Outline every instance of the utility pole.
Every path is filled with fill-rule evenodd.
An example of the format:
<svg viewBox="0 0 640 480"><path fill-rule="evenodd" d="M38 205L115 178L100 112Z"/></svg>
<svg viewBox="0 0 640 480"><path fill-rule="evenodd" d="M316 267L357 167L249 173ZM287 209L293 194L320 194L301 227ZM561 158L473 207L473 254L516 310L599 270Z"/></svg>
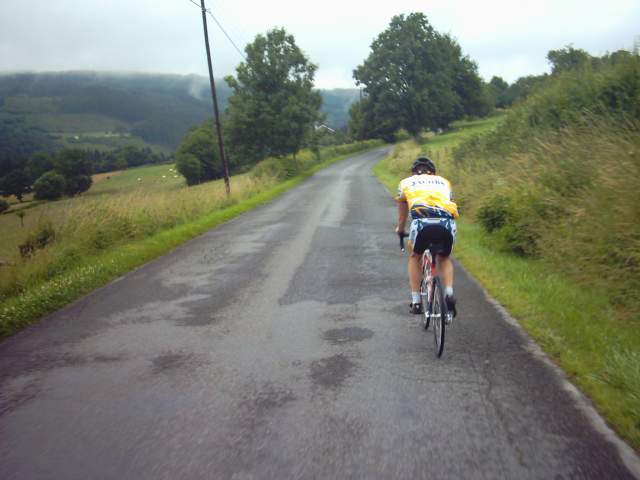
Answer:
<svg viewBox="0 0 640 480"><path fill-rule="evenodd" d="M222 132L219 117L219 113L214 79L213 74L207 26L205 0L201 0L202 17L203 21L205 43L210 81L214 112L217 135L218 139L219 151L223 166L224 178L226 194L230 196L230 191L229 172L228 165L224 150Z"/></svg>

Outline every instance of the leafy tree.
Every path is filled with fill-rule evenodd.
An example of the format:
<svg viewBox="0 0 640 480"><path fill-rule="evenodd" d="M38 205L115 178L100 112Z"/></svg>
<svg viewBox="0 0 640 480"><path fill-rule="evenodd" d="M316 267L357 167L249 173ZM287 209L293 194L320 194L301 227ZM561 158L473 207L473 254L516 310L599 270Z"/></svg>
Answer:
<svg viewBox="0 0 640 480"><path fill-rule="evenodd" d="M89 189L92 183L91 175L93 170L93 164L90 157L86 151L75 149L65 149L57 154L53 161L55 171L63 176L66 184L65 191L67 195L73 196L83 192Z"/></svg>
<svg viewBox="0 0 640 480"><path fill-rule="evenodd" d="M393 17L388 28L379 35L372 44L370 56L353 72L356 83L364 86L368 99L360 104L365 117L369 116L373 121L366 136L373 136L374 132L383 132L388 135L389 130L405 129L415 136L424 128L446 128L450 122L467 114L478 115L486 113L490 102L483 92L482 82L478 75L476 64L463 55L459 45L448 35L439 34L429 23L426 16L421 13L412 13L407 16L401 15Z"/></svg>
<svg viewBox="0 0 640 480"><path fill-rule="evenodd" d="M87 152L79 149L64 149L57 154L53 160L55 170L66 178L68 178L79 175L91 175L93 171L93 165Z"/></svg>
<svg viewBox="0 0 640 480"><path fill-rule="evenodd" d="M65 194L71 196L77 195L86 191L91 187L92 183L92 177L88 175L76 175L65 179L66 185L65 190Z"/></svg>
<svg viewBox="0 0 640 480"><path fill-rule="evenodd" d="M234 94L229 100L227 129L231 148L241 159L240 163L252 163L268 156L281 156L295 153L300 149L315 123L321 119L320 108L322 101L321 95L313 89L313 80L317 66L311 63L295 43L294 37L282 29L273 29L265 35L258 34L253 42L245 47L246 61L237 66L237 79L232 76L225 77Z"/></svg>
<svg viewBox="0 0 640 480"><path fill-rule="evenodd" d="M547 55L547 59L552 66L552 74L556 74L571 70L590 64L594 58L585 51L581 49L576 49L571 45L569 45L564 48L556 50L550 50Z"/></svg>
<svg viewBox="0 0 640 480"><path fill-rule="evenodd" d="M2 199L0 199L0 213L2 213L9 209L10 205L6 200Z"/></svg>
<svg viewBox="0 0 640 480"><path fill-rule="evenodd" d="M55 147L55 141L43 130L30 124L24 117L16 115L0 116L0 174L5 175L14 169L23 169L27 159L36 152L50 150Z"/></svg>
<svg viewBox="0 0 640 480"><path fill-rule="evenodd" d="M64 177L60 174L54 171L50 171L45 173L37 179L33 187L36 199L43 200L55 200L63 196L66 190L66 182Z"/></svg>
<svg viewBox="0 0 640 480"><path fill-rule="evenodd" d="M477 72L477 65L467 57L463 56L462 52L458 44L453 41L452 46L453 70L453 91L459 97L462 109L463 115L483 117L489 114L492 110L494 105L486 90L484 81L480 78ZM445 125L440 126L444 128L447 127L449 122Z"/></svg>
<svg viewBox="0 0 640 480"><path fill-rule="evenodd" d="M511 106L514 102L525 98L544 84L549 76L543 75L535 76L531 75L529 76L521 77L508 87L503 93L503 99L505 106Z"/></svg>
<svg viewBox="0 0 640 480"><path fill-rule="evenodd" d="M147 161L152 154L150 149L141 149L131 146L127 146L122 149L119 156L124 160L122 163L129 167L134 167L142 165L149 162Z"/></svg>
<svg viewBox="0 0 640 480"><path fill-rule="evenodd" d="M6 175L0 179L0 195L6 197L13 195L22 203L23 196L30 191L32 182L27 173L22 169L16 169L11 171Z"/></svg>
<svg viewBox="0 0 640 480"><path fill-rule="evenodd" d="M201 163L195 155L188 153L181 153L177 155L176 166L177 171L185 177L188 186L199 184L201 180Z"/></svg>
<svg viewBox="0 0 640 480"><path fill-rule="evenodd" d="M28 160L26 170L31 179L34 181L40 177L45 173L49 171L53 170L53 166L52 155L45 152L37 152Z"/></svg>
<svg viewBox="0 0 640 480"><path fill-rule="evenodd" d="M493 105L499 108L503 108L507 106L506 102L505 93L509 87L508 83L502 78L497 76L493 76L490 81L487 85L488 93L492 100Z"/></svg>
<svg viewBox="0 0 640 480"><path fill-rule="evenodd" d="M176 154L176 165L179 172L186 178L188 185L191 185L223 177L223 168L219 153L217 139L214 135L213 130L213 121L210 120L205 122L199 127L192 130L186 135ZM194 158L198 163L197 169L193 162Z"/></svg>
<svg viewBox="0 0 640 480"><path fill-rule="evenodd" d="M361 140L369 138L380 138L386 141L390 142L394 141L394 136L398 126L393 115L384 110L385 105L381 103L377 104L373 103L369 97L366 97L361 100L352 104L349 111L351 116L348 128L349 135L356 140Z"/></svg>
<svg viewBox="0 0 640 480"><path fill-rule="evenodd" d="M498 76L493 76L489 83L491 86L495 88L497 92L502 92L508 88L508 84L505 80Z"/></svg>

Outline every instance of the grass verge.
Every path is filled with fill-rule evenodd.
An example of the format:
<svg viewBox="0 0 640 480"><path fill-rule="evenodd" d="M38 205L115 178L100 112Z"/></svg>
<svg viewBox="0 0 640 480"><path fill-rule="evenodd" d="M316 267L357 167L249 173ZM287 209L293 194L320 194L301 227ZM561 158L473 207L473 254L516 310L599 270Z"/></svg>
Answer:
<svg viewBox="0 0 640 480"><path fill-rule="evenodd" d="M465 267L510 313L542 348L593 401L596 407L613 428L636 450L640 450L640 331L634 321L622 317L611 304L609 292L593 284L579 283L560 271L548 261L521 257L499 249L494 241L480 226L469 219L464 218L458 221L459 230L455 250L456 257ZM416 144L409 142L399 145L393 153L374 167L374 172L390 192L394 192L400 179L407 175L412 161L418 153L427 151L439 160L435 163L446 178L448 169L452 168L448 157L438 145L449 149L459 143L464 136L461 131L439 137L437 143Z"/></svg>
<svg viewBox="0 0 640 480"><path fill-rule="evenodd" d="M51 278L31 283L20 293L0 301L0 338L13 334L41 317L62 307L83 295L107 283L111 280L163 254L214 227L269 201L297 185L317 171L356 153L352 152L333 156L319 163L312 165L294 177L278 183L271 187L248 198L170 228L162 229L149 237L120 244L96 253L80 254L73 261L74 266L65 270Z"/></svg>

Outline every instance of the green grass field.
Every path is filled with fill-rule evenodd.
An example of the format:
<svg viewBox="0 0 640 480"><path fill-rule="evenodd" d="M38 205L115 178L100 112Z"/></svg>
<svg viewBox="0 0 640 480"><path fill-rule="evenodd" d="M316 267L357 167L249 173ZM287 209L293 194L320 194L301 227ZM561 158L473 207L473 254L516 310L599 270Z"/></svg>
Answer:
<svg viewBox="0 0 640 480"><path fill-rule="evenodd" d="M165 164L139 167L118 172L94 175L94 185L86 192L76 199L65 198L54 202L31 202L32 195L25 196L26 201L21 204L12 203L12 210L0 216L0 231L4 240L0 243L0 260L18 262L18 244L22 243L42 222L49 221L55 223L59 223L70 208L74 205L87 199L104 195L116 195L125 193L138 192L142 194L165 191L174 191L186 186L184 178L176 173L173 164ZM24 215L22 219L13 212L17 210L23 210Z"/></svg>
<svg viewBox="0 0 640 480"><path fill-rule="evenodd" d="M620 317L609 301L609 292L587 282L578 283L560 271L550 262L539 259L523 258L500 249L489 235L462 212L454 255L477 280L508 310L543 349L592 400L611 426L636 449L640 449L640 331L634 321ZM458 125L459 130L433 138L422 144L406 142L397 146L393 154L374 167L374 172L390 192L394 192L400 179L408 175L411 163L419 153L428 151L435 161L440 173L446 178L453 168L450 156L452 149L466 138L492 129L500 119L491 119L485 121Z"/></svg>
<svg viewBox="0 0 640 480"><path fill-rule="evenodd" d="M182 177L176 178L172 165L158 165L99 175L92 189L80 196L53 202L43 202L28 210L22 227L16 213L0 216L0 234L3 238L1 255L6 255L0 268L0 338L15 332L41 317L114 278L166 252L183 242L246 211L266 202L297 184L316 171L353 153L380 146L381 142L371 141L321 149L322 161L309 151L299 152L296 173L292 178L279 178L273 174L280 159L266 159L267 168L255 168L249 173L232 176L230 197L225 194L223 180L218 180L187 188ZM50 242L24 260L18 253L18 245L27 241L33 242L45 236Z"/></svg>
<svg viewBox="0 0 640 480"><path fill-rule="evenodd" d="M148 191L171 190L175 190L185 186L185 180L180 174L176 172L174 164L162 164L128 169L123 171L105 173L94 176L94 184L91 188L85 195L91 196L92 195L113 194L134 189L143 189Z"/></svg>

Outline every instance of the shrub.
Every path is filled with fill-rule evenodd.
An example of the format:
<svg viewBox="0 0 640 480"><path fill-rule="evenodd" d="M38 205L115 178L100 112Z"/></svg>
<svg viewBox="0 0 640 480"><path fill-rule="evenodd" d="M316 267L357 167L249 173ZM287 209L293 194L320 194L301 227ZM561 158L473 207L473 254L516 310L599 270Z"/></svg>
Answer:
<svg viewBox="0 0 640 480"><path fill-rule="evenodd" d="M176 164L179 172L185 177L188 185L193 185L223 177L223 167L219 152L217 140L214 135L213 124L212 120L207 120L203 124L187 133L184 138L177 152L176 158L177 160ZM195 167L194 160L198 162L198 168Z"/></svg>
<svg viewBox="0 0 640 480"><path fill-rule="evenodd" d="M508 199L503 195L496 195L492 197L478 209L477 218L486 231L490 233L502 228L509 220L510 213L509 210Z"/></svg>
<svg viewBox="0 0 640 480"><path fill-rule="evenodd" d="M10 205L9 204L6 200L2 199L0 199L0 213L1 213L9 209Z"/></svg>
<svg viewBox="0 0 640 480"><path fill-rule="evenodd" d="M201 163L193 154L180 152L177 156L176 163L176 168L179 173L185 177L188 186L199 184L201 181Z"/></svg>
<svg viewBox="0 0 640 480"><path fill-rule="evenodd" d="M66 182L63 176L53 171L50 171L45 173L37 179L34 185L35 198L39 200L56 200L63 196L66 186Z"/></svg>
<svg viewBox="0 0 640 480"><path fill-rule="evenodd" d="M569 72L555 77L510 111L502 125L494 132L482 138L473 139L455 151L451 178L465 207L501 245L518 254L540 256L547 259L562 272L571 274L577 280L600 285L607 291L611 302L628 310L630 316L640 313L640 298L636 293L640 287L640 224L634 220L640 215L640 191L637 187L640 171L640 57L634 56L615 64Z"/></svg>
<svg viewBox="0 0 640 480"><path fill-rule="evenodd" d="M92 184L92 178L87 175L77 175L66 179L65 193L70 196L74 196L84 192L88 190Z"/></svg>
<svg viewBox="0 0 640 480"><path fill-rule="evenodd" d="M301 169L301 162L296 158L289 156L281 158L272 157L258 163L252 170L252 175L259 177L267 176L283 180L291 178L300 173Z"/></svg>
<svg viewBox="0 0 640 480"><path fill-rule="evenodd" d="M38 229L28 236L24 243L19 245L20 257L27 258L34 254L36 250L42 249L53 242L55 239L55 231L53 225L50 223L46 223L38 227Z"/></svg>

